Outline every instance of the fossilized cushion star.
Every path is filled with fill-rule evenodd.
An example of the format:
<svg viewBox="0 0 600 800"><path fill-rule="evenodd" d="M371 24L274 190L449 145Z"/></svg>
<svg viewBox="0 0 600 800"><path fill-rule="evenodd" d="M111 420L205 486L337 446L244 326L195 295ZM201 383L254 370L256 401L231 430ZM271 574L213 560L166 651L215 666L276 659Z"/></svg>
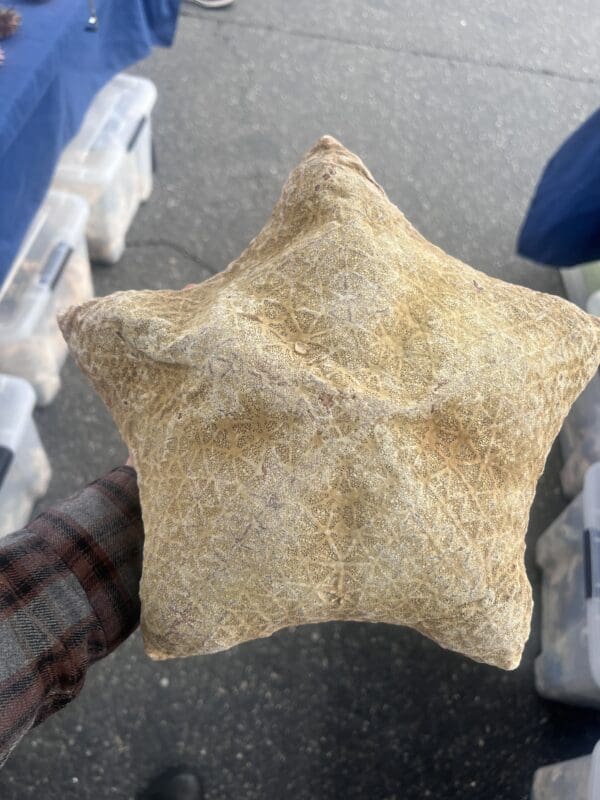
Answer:
<svg viewBox="0 0 600 800"><path fill-rule="evenodd" d="M268 223L238 259L223 272L189 290L122 292L67 311L61 324L73 354L111 410L137 465L146 535L142 587L142 627L147 653L157 658L215 652L291 625L336 619L394 623L412 626L444 646L505 669L517 666L530 627L531 593L524 569L524 535L536 484L550 447L569 408L597 368L600 357L600 324L566 301L492 279L449 256L419 235L376 183L361 161L332 138L324 137L292 173Z"/></svg>

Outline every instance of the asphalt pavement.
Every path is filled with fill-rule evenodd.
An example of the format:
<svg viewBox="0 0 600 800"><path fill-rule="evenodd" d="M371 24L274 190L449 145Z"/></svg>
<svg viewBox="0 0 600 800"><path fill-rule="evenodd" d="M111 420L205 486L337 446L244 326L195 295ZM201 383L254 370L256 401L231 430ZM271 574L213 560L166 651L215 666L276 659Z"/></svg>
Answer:
<svg viewBox="0 0 600 800"><path fill-rule="evenodd" d="M98 295L122 289L180 287L223 269L262 227L291 168L321 134L332 134L361 156L390 196L424 235L454 255L498 277L547 292L562 293L558 274L515 257L515 239L532 191L545 162L569 132L595 110L600 100L600 16L596 0L423 1L393 0L239 0L231 10L204 12L185 2L174 49L158 52L131 71L154 79L160 93L153 120L158 162L155 191L130 228L127 251L119 265L93 268ZM218 655L155 663L145 657L138 634L90 672L80 698L27 736L0 773L1 800L100 798L132 798L162 767L187 763L204 775L207 800L415 800L420 799L525 800L537 766L590 752L600 734L600 713L543 701L534 692L532 662L540 647L536 611L532 636L520 669L509 673L474 663L400 627L352 623L305 626ZM35 415L55 473L42 509L122 461L126 453L108 414L72 362L66 363L59 398ZM554 448L532 509L527 556L536 593L539 580L532 563L534 541L565 505L558 479L560 456Z"/></svg>

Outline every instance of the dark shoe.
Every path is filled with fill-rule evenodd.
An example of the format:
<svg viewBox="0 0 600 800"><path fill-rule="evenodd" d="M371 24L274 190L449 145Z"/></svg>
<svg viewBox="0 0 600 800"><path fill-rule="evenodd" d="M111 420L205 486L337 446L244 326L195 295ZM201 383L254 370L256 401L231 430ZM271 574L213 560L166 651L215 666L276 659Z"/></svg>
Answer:
<svg viewBox="0 0 600 800"><path fill-rule="evenodd" d="M139 796L138 800L203 800L204 794L201 782L198 776L188 769L181 767L175 767L167 770L153 780L145 791Z"/></svg>

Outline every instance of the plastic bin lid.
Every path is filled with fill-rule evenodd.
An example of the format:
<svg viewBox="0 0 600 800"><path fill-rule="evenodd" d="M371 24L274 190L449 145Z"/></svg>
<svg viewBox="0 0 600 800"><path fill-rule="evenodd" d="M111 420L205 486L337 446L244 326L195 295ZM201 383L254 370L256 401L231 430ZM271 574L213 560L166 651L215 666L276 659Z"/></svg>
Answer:
<svg viewBox="0 0 600 800"><path fill-rule="evenodd" d="M87 112L77 135L64 151L57 168L58 177L66 181L104 184L109 182L130 142L136 134L140 121L151 113L157 94L155 85L148 79L121 73L116 76L104 86L96 96Z"/></svg>
<svg viewBox="0 0 600 800"><path fill-rule="evenodd" d="M33 314L37 320L36 306L41 311L45 306L34 296L42 294L46 295L55 285L70 254L84 234L89 211L86 201L78 195L52 191L46 197L30 226L17 256L0 290L0 330L4 327L17 336L20 322L24 316Z"/></svg>
<svg viewBox="0 0 600 800"><path fill-rule="evenodd" d="M15 376L0 374L0 447L8 448L12 452L16 451L22 438L26 427L31 417L35 402L35 393L32 387L26 380Z"/></svg>

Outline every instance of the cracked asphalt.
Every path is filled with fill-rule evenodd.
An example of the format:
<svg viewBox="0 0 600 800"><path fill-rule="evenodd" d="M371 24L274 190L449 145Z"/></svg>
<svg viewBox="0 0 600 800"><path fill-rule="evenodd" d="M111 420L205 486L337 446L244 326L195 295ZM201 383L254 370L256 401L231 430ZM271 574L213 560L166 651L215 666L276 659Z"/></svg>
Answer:
<svg viewBox="0 0 600 800"><path fill-rule="evenodd" d="M600 96L600 18L596 0L496 1L341 0L317 3L306 0L239 0L231 10L205 13L186 1L175 48L158 52L132 71L153 78L160 93L153 120L158 159L155 191L132 225L124 258L118 265L93 269L98 295L122 289L181 287L226 267L263 225L290 169L320 134L330 133L361 155L391 198L429 239L488 273L544 291L562 293L558 274L516 258L513 243L542 166L567 134L597 108ZM27 736L0 774L1 800L134 797L152 775L170 765L187 762L203 774L208 800L286 798L290 800L459 798L525 800L536 766L590 752L600 734L600 714L544 701L534 692L532 662L540 647L536 608L533 632L521 667L511 674L473 663L399 627L359 624L306 626L214 656L155 663L144 656L138 634L91 671L80 698ZM126 458L109 415L71 362L63 370L63 389L53 405L35 414L55 472L42 508L66 495ZM531 515L527 557L536 594L539 580L532 563L534 541L565 505L558 482L559 454L552 451Z"/></svg>

